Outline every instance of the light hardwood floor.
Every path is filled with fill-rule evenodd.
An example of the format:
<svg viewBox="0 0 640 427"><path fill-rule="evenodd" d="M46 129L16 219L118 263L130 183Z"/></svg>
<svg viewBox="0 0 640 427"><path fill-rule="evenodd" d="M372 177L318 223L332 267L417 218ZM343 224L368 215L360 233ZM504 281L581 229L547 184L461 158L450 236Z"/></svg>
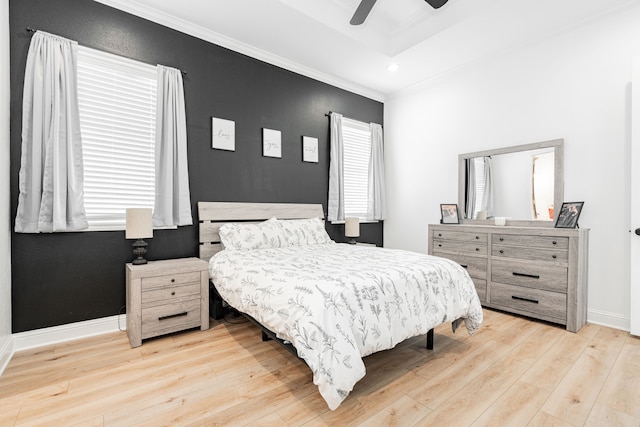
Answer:
<svg viewBox="0 0 640 427"><path fill-rule="evenodd" d="M271 425L297 425L500 426L640 426L640 340L624 332L589 324L576 334L551 325L485 309L485 323L479 332L471 338L462 327L453 335L448 324L436 328L435 351L424 350L425 337L412 338L392 350L366 357L367 375L336 411L329 411L314 385L308 367L273 342L261 342L259 330L254 325L213 322L209 331L195 330L145 341L142 346L131 350L125 333L116 333L17 353L0 379L0 426L44 425L49 426Z"/></svg>

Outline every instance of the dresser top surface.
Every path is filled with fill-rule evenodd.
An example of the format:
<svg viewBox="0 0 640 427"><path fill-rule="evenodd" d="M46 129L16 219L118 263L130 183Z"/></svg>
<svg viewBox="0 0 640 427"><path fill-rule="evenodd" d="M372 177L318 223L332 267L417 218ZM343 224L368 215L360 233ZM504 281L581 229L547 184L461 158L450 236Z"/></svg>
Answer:
<svg viewBox="0 0 640 427"><path fill-rule="evenodd" d="M583 228L570 229L566 228L540 227L505 226L487 225L450 224L449 224L429 224L429 229L477 233L506 234L522 234L544 236L560 236L575 237L588 235L589 229Z"/></svg>

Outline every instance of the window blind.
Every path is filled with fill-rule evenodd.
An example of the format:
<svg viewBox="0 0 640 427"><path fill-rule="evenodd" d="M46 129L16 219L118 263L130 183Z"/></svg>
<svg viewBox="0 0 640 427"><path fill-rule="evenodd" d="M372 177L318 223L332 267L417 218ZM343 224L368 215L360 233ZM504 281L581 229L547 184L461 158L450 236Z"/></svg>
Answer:
<svg viewBox="0 0 640 427"><path fill-rule="evenodd" d="M369 124L351 119L342 117L344 153L343 155L344 165L344 195L345 217L358 217L365 220L367 213L368 187L368 173L371 148L371 135Z"/></svg>
<svg viewBox="0 0 640 427"><path fill-rule="evenodd" d="M132 207L153 208L155 195L155 131L156 109L156 67L79 45L78 54L78 92L81 128L83 144L85 209L90 230L125 229L125 208Z"/></svg>

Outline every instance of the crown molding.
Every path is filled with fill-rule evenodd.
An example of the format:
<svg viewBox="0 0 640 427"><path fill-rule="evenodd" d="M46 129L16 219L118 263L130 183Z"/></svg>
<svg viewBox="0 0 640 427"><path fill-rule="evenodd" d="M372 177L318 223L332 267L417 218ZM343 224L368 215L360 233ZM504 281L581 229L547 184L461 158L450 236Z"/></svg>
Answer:
<svg viewBox="0 0 640 427"><path fill-rule="evenodd" d="M131 0L93 0L100 3L151 21L214 44L296 73L366 97L383 103L386 97L381 93L322 72L287 59L213 31L147 6Z"/></svg>

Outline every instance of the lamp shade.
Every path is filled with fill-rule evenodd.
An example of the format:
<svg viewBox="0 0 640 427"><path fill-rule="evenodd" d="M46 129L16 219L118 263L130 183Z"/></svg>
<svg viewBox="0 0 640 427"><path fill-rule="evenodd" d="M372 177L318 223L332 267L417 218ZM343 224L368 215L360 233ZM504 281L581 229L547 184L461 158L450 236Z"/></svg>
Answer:
<svg viewBox="0 0 640 427"><path fill-rule="evenodd" d="M359 218L355 217L347 217L349 218L345 218L345 236L348 237L359 237Z"/></svg>
<svg viewBox="0 0 640 427"><path fill-rule="evenodd" d="M126 208L126 239L137 239L152 238L153 236L152 221L152 208Z"/></svg>

